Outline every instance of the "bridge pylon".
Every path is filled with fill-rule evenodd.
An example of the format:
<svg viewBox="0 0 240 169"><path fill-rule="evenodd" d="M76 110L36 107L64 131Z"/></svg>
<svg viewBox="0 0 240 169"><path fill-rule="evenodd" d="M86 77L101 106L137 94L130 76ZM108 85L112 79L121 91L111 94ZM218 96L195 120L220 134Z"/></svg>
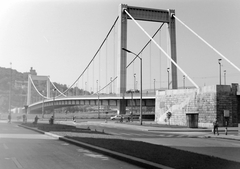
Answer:
<svg viewBox="0 0 240 169"><path fill-rule="evenodd" d="M42 81L46 81L47 91L47 98L51 97L50 96L50 81L48 76L41 76L33 75L29 74L28 77L28 84L27 99L27 106L29 106L31 103L31 81L34 80ZM27 110L27 115L30 111L29 107Z"/></svg>
<svg viewBox="0 0 240 169"><path fill-rule="evenodd" d="M125 95L126 91L127 77L127 73L126 69L127 63L127 58L126 51L121 50L123 48L127 49L127 20L130 19L128 15L123 10L127 10L130 15L136 20L148 21L153 22L163 22L168 24L169 35L170 39L170 45L171 57L176 63L177 61L176 44L176 33L175 18L172 16L175 14L175 10L170 9L170 10L155 9L147 8L140 7L128 6L125 4L120 4L119 9L119 18L120 20L118 26L118 51L117 55L118 59L118 70L117 72L118 76L117 89L117 93L121 95L123 97L123 101L120 101L119 110L120 114L125 114L126 112L126 103L124 100ZM172 63L171 65L172 85L172 89L176 89L178 88L177 81L177 70L176 66Z"/></svg>

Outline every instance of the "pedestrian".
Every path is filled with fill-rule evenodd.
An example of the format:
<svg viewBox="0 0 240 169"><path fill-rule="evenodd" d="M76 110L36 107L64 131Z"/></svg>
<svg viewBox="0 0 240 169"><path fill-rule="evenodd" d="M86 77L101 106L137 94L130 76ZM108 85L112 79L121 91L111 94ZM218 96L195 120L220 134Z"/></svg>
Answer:
<svg viewBox="0 0 240 169"><path fill-rule="evenodd" d="M39 119L37 115L36 115L35 119L33 123L33 124L37 124L38 123L38 119Z"/></svg>
<svg viewBox="0 0 240 169"><path fill-rule="evenodd" d="M23 123L26 123L26 116L27 115L23 114Z"/></svg>
<svg viewBox="0 0 240 169"><path fill-rule="evenodd" d="M73 116L73 122L76 122L76 118L77 117Z"/></svg>
<svg viewBox="0 0 240 169"><path fill-rule="evenodd" d="M9 112L8 118L8 122L11 123L11 114Z"/></svg>
<svg viewBox="0 0 240 169"><path fill-rule="evenodd" d="M213 130L214 134L214 136L216 132L218 136L219 135L218 128L218 121L216 120L213 124L214 132Z"/></svg>
<svg viewBox="0 0 240 169"><path fill-rule="evenodd" d="M52 115L51 118L49 120L49 124L52 125L53 125L54 121L54 117Z"/></svg>

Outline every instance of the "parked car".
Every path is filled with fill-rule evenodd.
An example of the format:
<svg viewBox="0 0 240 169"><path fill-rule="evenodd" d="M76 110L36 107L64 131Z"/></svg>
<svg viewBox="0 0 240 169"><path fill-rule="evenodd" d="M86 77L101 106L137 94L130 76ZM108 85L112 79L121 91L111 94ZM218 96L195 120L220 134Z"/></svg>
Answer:
<svg viewBox="0 0 240 169"><path fill-rule="evenodd" d="M116 115L109 118L112 120L120 120L122 117L122 119L125 118L121 115Z"/></svg>

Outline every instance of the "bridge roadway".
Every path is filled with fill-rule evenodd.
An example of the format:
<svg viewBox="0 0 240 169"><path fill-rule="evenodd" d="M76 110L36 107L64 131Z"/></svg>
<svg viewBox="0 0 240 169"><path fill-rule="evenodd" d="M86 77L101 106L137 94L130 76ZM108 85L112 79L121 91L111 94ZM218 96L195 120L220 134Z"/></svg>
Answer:
<svg viewBox="0 0 240 169"><path fill-rule="evenodd" d="M63 107L74 106L80 105L101 106L107 106L118 107L120 103L119 103L122 99L126 100L126 106L128 107L133 106L139 106L140 104L140 93L134 93L133 95L129 94L126 94L123 96L115 94L95 95L83 95L77 96L59 97L48 99L34 103L28 105L28 108L31 113L36 112L41 112L44 107L45 111ZM155 93L146 93L142 94L142 106L145 107L155 107Z"/></svg>

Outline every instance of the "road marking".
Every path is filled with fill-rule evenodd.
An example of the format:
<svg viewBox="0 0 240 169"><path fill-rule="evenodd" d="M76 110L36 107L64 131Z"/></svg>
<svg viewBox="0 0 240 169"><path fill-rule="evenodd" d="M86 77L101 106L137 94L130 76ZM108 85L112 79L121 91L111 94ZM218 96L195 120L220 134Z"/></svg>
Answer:
<svg viewBox="0 0 240 169"><path fill-rule="evenodd" d="M98 158L104 160L108 160L109 158L105 156L97 154L95 154L91 153L91 154L86 153L83 155L88 156L94 158Z"/></svg>
<svg viewBox="0 0 240 169"><path fill-rule="evenodd" d="M17 167L18 168L23 168L21 165L15 157L13 157L11 158L14 163Z"/></svg>
<svg viewBox="0 0 240 169"><path fill-rule="evenodd" d="M123 135L132 135L132 133L120 133Z"/></svg>
<svg viewBox="0 0 240 169"><path fill-rule="evenodd" d="M103 160L109 160L109 158L103 155L97 154L92 153L91 151L84 149L80 149L82 148L76 150L80 153L83 153L84 155L89 157L96 158Z"/></svg>
<svg viewBox="0 0 240 169"><path fill-rule="evenodd" d="M58 139L50 136L37 134L0 134L0 139L7 138L11 138L26 139L53 139L57 140L55 139Z"/></svg>
<svg viewBox="0 0 240 169"><path fill-rule="evenodd" d="M85 149L77 149L78 152L83 153L90 153L90 151Z"/></svg>

